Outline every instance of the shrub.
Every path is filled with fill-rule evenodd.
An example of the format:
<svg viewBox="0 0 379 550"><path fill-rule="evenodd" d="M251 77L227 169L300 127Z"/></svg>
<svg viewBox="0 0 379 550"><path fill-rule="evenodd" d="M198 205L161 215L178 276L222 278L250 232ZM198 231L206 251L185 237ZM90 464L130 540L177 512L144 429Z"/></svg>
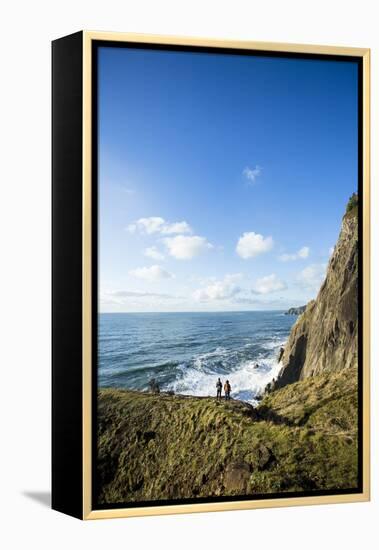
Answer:
<svg viewBox="0 0 379 550"><path fill-rule="evenodd" d="M351 210L357 206L358 206L358 194L355 192L354 192L349 199L346 209L346 213L350 212Z"/></svg>

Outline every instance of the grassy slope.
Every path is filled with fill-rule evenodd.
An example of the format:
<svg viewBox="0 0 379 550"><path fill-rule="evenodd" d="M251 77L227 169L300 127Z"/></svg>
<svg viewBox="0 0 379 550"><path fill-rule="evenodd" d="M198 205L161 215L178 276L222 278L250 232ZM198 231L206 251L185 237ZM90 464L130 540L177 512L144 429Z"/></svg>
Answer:
<svg viewBox="0 0 379 550"><path fill-rule="evenodd" d="M357 381L352 368L331 376L321 376L299 382L267 395L257 409L238 401L218 402L214 399L150 394L108 389L99 391L99 472L102 490L99 495L99 501L105 503L131 501L251 494L319 489L355 488L357 475Z"/></svg>

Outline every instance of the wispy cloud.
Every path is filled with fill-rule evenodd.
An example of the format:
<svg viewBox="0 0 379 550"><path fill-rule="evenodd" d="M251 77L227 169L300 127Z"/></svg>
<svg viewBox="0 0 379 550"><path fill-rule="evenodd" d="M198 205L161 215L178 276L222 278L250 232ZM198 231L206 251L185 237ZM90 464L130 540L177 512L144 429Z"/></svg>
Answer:
<svg viewBox="0 0 379 550"><path fill-rule="evenodd" d="M173 274L167 271L158 265L153 265L149 267L143 267L134 269L129 271L129 274L137 278L142 279L149 282L155 282L163 279L167 279L174 278Z"/></svg>
<svg viewBox="0 0 379 550"><path fill-rule="evenodd" d="M118 290L119 291L111 291L106 294L111 297L120 298L156 298L171 299L175 299L178 297L173 295L162 293L147 292Z"/></svg>
<svg viewBox="0 0 379 550"><path fill-rule="evenodd" d="M173 234L181 234L192 233L192 229L188 223L184 221L169 223L164 218L155 216L153 217L141 218L130 224L126 228L129 233L135 233L137 232L148 235L155 234L162 234L166 235Z"/></svg>
<svg viewBox="0 0 379 550"><path fill-rule="evenodd" d="M164 225L161 232L163 234L177 234L192 233L192 229L189 224L185 221L180 221L182 222L177 222L164 224Z"/></svg>
<svg viewBox="0 0 379 550"><path fill-rule="evenodd" d="M128 195L134 195L136 194L136 190L123 184L118 182L108 181L106 183L107 186L112 187L117 190Z"/></svg>
<svg viewBox="0 0 379 550"><path fill-rule="evenodd" d="M174 237L166 238L163 241L166 246L169 254L175 258L181 260L189 260L213 248L213 245L207 241L206 237L196 236L190 236L178 235Z"/></svg>
<svg viewBox="0 0 379 550"><path fill-rule="evenodd" d="M279 256L279 260L284 262L293 261L300 259L305 259L309 257L310 249L308 246L303 246L305 247L300 248L297 252L289 254L290 253L285 253Z"/></svg>
<svg viewBox="0 0 379 550"><path fill-rule="evenodd" d="M260 175L262 171L262 168L258 165L257 164L254 168L246 167L244 168L243 172L243 176L248 180L249 184L253 184L257 181L256 180Z"/></svg>
<svg viewBox="0 0 379 550"><path fill-rule="evenodd" d="M270 274L272 275L265 276L261 278L257 279L252 288L252 293L255 294L263 294L263 295L287 289L287 284L278 278L276 274Z"/></svg>
<svg viewBox="0 0 379 550"><path fill-rule="evenodd" d="M283 297L279 297L275 299L268 299L266 298L262 299L250 296L238 296L234 299L234 303L247 306L253 306L261 310L270 309L287 309L296 303L292 300L288 303ZM299 302L298 305L302 305L303 304Z"/></svg>
<svg viewBox="0 0 379 550"><path fill-rule="evenodd" d="M252 258L258 255L269 251L273 248L274 242L271 236L265 237L263 235L253 232L245 232L239 239L236 247L236 251L239 256L244 259Z"/></svg>
<svg viewBox="0 0 379 550"><path fill-rule="evenodd" d="M156 246L151 246L153 247L149 247L144 250L144 254L145 256L155 260L157 261L161 261L164 260L165 256L160 252Z"/></svg>
<svg viewBox="0 0 379 550"><path fill-rule="evenodd" d="M152 309L166 307L170 308L175 307L185 299L181 296L165 293L122 290L116 290L112 291L108 290L100 294L100 306L102 310L120 311L143 310L148 311Z"/></svg>

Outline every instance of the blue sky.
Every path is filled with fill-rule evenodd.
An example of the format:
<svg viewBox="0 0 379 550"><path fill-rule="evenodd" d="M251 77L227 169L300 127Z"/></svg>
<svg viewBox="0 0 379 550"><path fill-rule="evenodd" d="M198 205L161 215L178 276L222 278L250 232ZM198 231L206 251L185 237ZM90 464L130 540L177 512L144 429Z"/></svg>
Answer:
<svg viewBox="0 0 379 550"><path fill-rule="evenodd" d="M325 273L331 249L336 241L347 200L357 186L357 66L350 62L342 62L145 50L101 47L99 51L99 275L100 311L198 311L280 309L303 304L316 295Z"/></svg>

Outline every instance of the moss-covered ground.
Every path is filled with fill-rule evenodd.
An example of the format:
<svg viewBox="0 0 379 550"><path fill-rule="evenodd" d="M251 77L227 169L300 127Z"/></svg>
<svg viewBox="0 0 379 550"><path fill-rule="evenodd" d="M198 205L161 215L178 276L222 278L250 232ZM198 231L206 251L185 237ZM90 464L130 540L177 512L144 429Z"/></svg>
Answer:
<svg viewBox="0 0 379 550"><path fill-rule="evenodd" d="M265 396L257 408L239 401L219 402L214 398L206 398L105 389L99 391L98 408L98 499L100 503L159 500L301 491L348 489L357 487L357 377L354 369L346 369L333 376L319 376L292 384Z"/></svg>

